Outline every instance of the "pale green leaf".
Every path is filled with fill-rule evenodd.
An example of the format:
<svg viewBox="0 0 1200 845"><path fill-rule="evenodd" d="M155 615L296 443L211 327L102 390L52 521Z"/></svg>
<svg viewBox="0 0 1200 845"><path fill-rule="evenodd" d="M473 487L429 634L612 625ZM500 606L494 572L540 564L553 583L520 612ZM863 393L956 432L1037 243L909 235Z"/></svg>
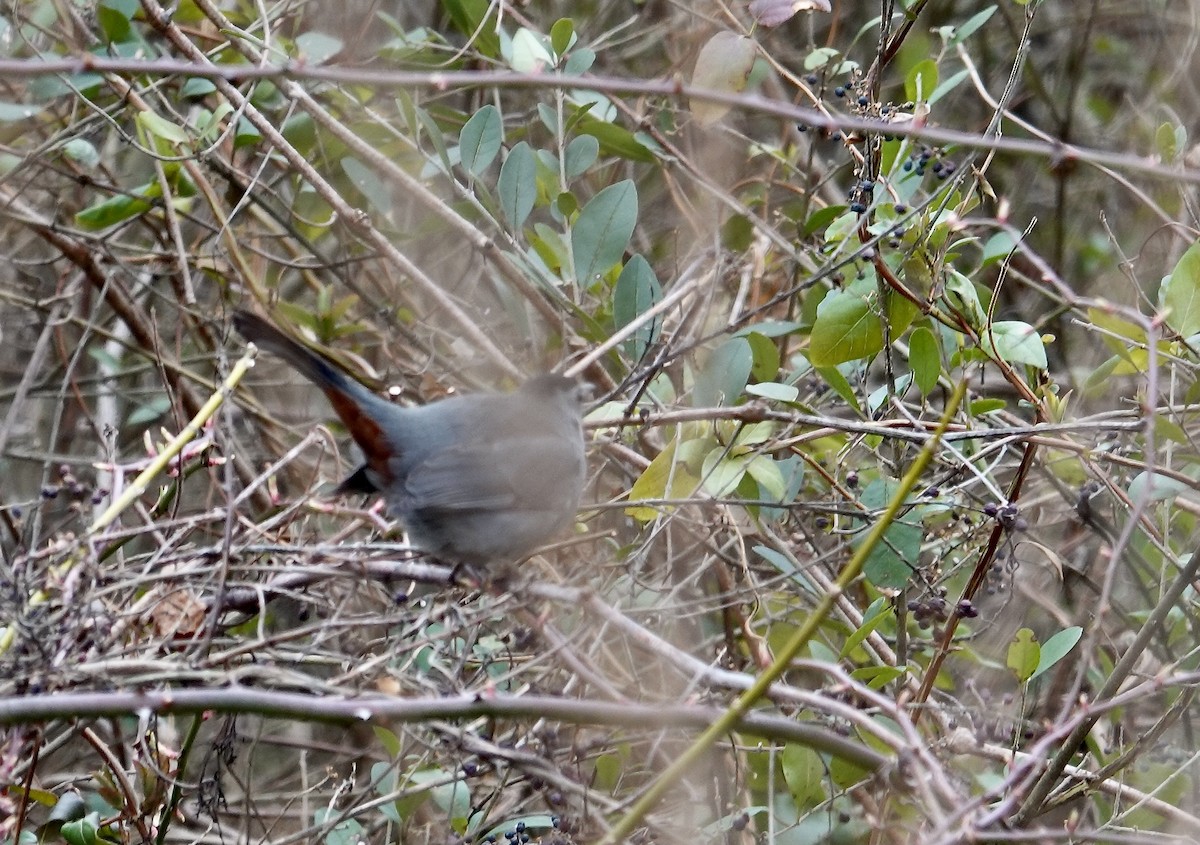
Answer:
<svg viewBox="0 0 1200 845"><path fill-rule="evenodd" d="M631 180L624 180L602 190L585 205L571 229L571 241L576 282L586 286L613 267L621 258L632 234L638 216L638 200L636 187Z"/></svg>
<svg viewBox="0 0 1200 845"><path fill-rule="evenodd" d="M697 88L732 94L745 90L758 50L758 45L754 40L729 31L722 31L717 33L701 48L690 84ZM694 98L690 104L693 115L702 124L709 124L721 119L730 109L729 105Z"/></svg>
<svg viewBox="0 0 1200 845"><path fill-rule="evenodd" d="M528 143L522 141L510 150L501 167L497 185L498 196L501 208L505 216L513 227L518 228L522 226L532 211L537 197L536 164L534 155Z"/></svg>
<svg viewBox="0 0 1200 845"><path fill-rule="evenodd" d="M482 107L466 122L460 134L460 160L463 167L472 175L478 176L493 162L499 151L503 142L503 131L502 120L499 110L491 104Z"/></svg>

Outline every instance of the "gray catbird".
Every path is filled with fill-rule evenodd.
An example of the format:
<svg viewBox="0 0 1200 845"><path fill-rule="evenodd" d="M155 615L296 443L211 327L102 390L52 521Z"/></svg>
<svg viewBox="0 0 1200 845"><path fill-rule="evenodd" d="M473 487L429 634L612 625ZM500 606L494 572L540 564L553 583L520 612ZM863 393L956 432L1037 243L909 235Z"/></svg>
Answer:
<svg viewBox="0 0 1200 845"><path fill-rule="evenodd" d="M572 522L581 497L586 472L579 383L561 375L547 374L532 378L511 394L481 393L453 397L416 407L400 407L378 397L327 358L299 343L259 316L242 310L233 314L234 325L246 339L279 356L322 389L365 455L365 463L340 485L339 491L382 492L391 514L402 520L414 545L444 562L474 566L512 561L526 555Z"/></svg>

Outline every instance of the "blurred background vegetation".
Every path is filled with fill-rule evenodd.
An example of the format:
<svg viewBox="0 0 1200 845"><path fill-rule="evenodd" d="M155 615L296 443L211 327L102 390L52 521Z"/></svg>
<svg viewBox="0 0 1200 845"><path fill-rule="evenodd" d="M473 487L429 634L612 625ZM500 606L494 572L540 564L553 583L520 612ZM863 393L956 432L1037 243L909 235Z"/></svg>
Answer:
<svg viewBox="0 0 1200 845"><path fill-rule="evenodd" d="M685 842L1197 841L1195 579L1200 480L1196 411L1200 328L1198 3L758 0L749 3L228 0L21 0L0 14L0 227L0 842ZM404 404L462 391L511 388L530 373L574 369L592 384L589 492L575 532L496 585L462 586L438 563L411 559L374 502L326 496L355 458L323 398L270 355L220 388L245 350L227 320L236 306L264 312ZM662 775L758 676L782 669L782 677L680 777ZM115 509L139 472L168 455L167 465ZM178 452L167 444L199 413L202 425Z"/></svg>

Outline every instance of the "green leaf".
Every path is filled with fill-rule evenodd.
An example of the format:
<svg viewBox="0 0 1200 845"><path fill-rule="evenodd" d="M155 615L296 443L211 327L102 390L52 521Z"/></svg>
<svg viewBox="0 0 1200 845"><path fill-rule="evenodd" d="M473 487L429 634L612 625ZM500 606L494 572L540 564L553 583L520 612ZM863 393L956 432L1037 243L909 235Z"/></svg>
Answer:
<svg viewBox="0 0 1200 845"><path fill-rule="evenodd" d="M758 485L763 497L781 503L787 498L787 484L779 463L766 454L758 454L749 463L746 469L748 474Z"/></svg>
<svg viewBox="0 0 1200 845"><path fill-rule="evenodd" d="M738 253L746 251L752 245L754 233L754 226L747 216L739 214L734 214L727 219L721 228L721 244L728 251Z"/></svg>
<svg viewBox="0 0 1200 845"><path fill-rule="evenodd" d="M559 18L552 26L550 30L551 46L557 55L562 56L571 46L575 38L574 34L573 21L569 18Z"/></svg>
<svg viewBox="0 0 1200 845"><path fill-rule="evenodd" d="M206 96L216 91L216 87L212 80L201 77L189 77L180 89L180 96L184 98L194 98Z"/></svg>
<svg viewBox="0 0 1200 845"><path fill-rule="evenodd" d="M580 135L571 141L564 154L564 172L567 180L571 180L585 173L597 160L600 145L598 140L590 135Z"/></svg>
<svg viewBox="0 0 1200 845"><path fill-rule="evenodd" d="M968 71L964 69L955 73L950 77L940 83L927 100L931 106L936 103L960 84L969 77Z"/></svg>
<svg viewBox="0 0 1200 845"><path fill-rule="evenodd" d="M765 335L752 331L742 335L750 345L753 357L751 375L757 381L764 382L774 380L779 372L781 362L777 345Z"/></svg>
<svg viewBox="0 0 1200 845"><path fill-rule="evenodd" d="M392 206L391 195L383 181L369 168L357 159L348 155L340 160L341 167L354 186L368 202L374 211L386 216L391 213Z"/></svg>
<svg viewBox="0 0 1200 845"><path fill-rule="evenodd" d="M90 141L82 138L72 138L62 144L60 148L65 158L73 162L80 167L89 170L95 169L100 163L100 153Z"/></svg>
<svg viewBox="0 0 1200 845"><path fill-rule="evenodd" d="M96 7L96 19L107 44L116 44L134 40L134 34L130 23L140 6L138 0L101 0Z"/></svg>
<svg viewBox="0 0 1200 845"><path fill-rule="evenodd" d="M1155 135L1155 147L1161 159L1169 163L1177 158L1187 145L1187 132L1185 127L1168 122L1164 122L1157 129Z"/></svg>
<svg viewBox="0 0 1200 845"><path fill-rule="evenodd" d="M890 603L886 597L881 597L874 600L863 615L863 623L846 640L839 654L839 658L844 659L850 656L857 647L888 618Z"/></svg>
<svg viewBox="0 0 1200 845"><path fill-rule="evenodd" d="M863 574L875 586L887 589L899 589L907 584L919 563L919 556L924 530L920 524L901 521L906 518L902 515L886 529L881 541L875 546L864 565ZM861 502L870 512L879 512L887 507L897 488L896 483L885 479L875 479L862 491ZM866 532L862 532L855 540L855 546L866 538Z"/></svg>
<svg viewBox="0 0 1200 845"><path fill-rule="evenodd" d="M590 116L584 116L575 125L576 132L596 138L602 151L630 161L652 163L656 158L654 151L640 140L638 136L621 127Z"/></svg>
<svg viewBox="0 0 1200 845"><path fill-rule="evenodd" d="M1160 289L1160 302L1168 311L1165 319L1168 326L1184 338L1200 333L1200 240L1185 251Z"/></svg>
<svg viewBox="0 0 1200 845"><path fill-rule="evenodd" d="M295 38L295 45L298 58L308 65L318 65L323 64L343 50L344 45L341 39L325 33L314 31L310 31L301 34Z"/></svg>
<svg viewBox="0 0 1200 845"><path fill-rule="evenodd" d="M901 677L905 674L905 669L899 667L870 665L858 668L851 672L852 678L863 683L870 689L879 690ZM851 780L848 785L858 782L858 780Z"/></svg>
<svg viewBox="0 0 1200 845"><path fill-rule="evenodd" d="M49 815L48 820L55 823L63 823L84 818L87 813L86 805L80 793L72 789L57 798Z"/></svg>
<svg viewBox="0 0 1200 845"><path fill-rule="evenodd" d="M334 823L325 835L323 841L325 845L353 845L366 840L365 830L360 822L352 818L348 818ZM329 807L321 807L314 812L314 822L321 827L328 824L343 814L340 810Z"/></svg>
<svg viewBox="0 0 1200 845"><path fill-rule="evenodd" d="M126 425L131 428L138 428L162 417L171 408L171 398L165 395L160 395L137 405L132 411L126 421Z"/></svg>
<svg viewBox="0 0 1200 845"><path fill-rule="evenodd" d="M1139 472L1129 484L1127 490L1130 500L1136 502L1144 499L1148 503L1171 500L1189 490L1190 486L1180 480L1161 474L1149 471Z"/></svg>
<svg viewBox="0 0 1200 845"><path fill-rule="evenodd" d="M472 47L489 58L499 57L500 43L496 25L493 15L494 10L492 0L442 0L441 5L446 11L454 25L464 37L473 38Z"/></svg>
<svg viewBox="0 0 1200 845"><path fill-rule="evenodd" d="M499 152L503 141L502 119L499 110L491 104L482 107L466 122L460 134L460 161L464 168L473 176L478 176L492 163Z"/></svg>
<svg viewBox="0 0 1200 845"><path fill-rule="evenodd" d="M927 396L936 388L941 372L941 360L938 342L932 331L922 326L914 329L909 342L909 362L916 383L923 396Z"/></svg>
<svg viewBox="0 0 1200 845"><path fill-rule="evenodd" d="M1115 314L1097 307L1090 307L1087 312L1089 322L1102 331L1100 337L1110 349L1114 353L1127 361L1133 362L1133 347L1147 344L1146 328L1119 317Z"/></svg>
<svg viewBox="0 0 1200 845"><path fill-rule="evenodd" d="M657 455L635 481L630 490L629 501L633 502L664 499L682 499L692 496L699 482L682 461L676 461L678 441L673 439L664 450ZM627 515L641 522L651 522L661 514L663 508L646 506L632 506L625 509Z"/></svg>
<svg viewBox="0 0 1200 845"><path fill-rule="evenodd" d="M711 407L722 404L732 405L743 392L750 377L753 361L751 348L745 339L735 337L726 341L709 355L695 381L693 399L696 407Z"/></svg>
<svg viewBox="0 0 1200 845"><path fill-rule="evenodd" d="M938 69L936 63L931 59L925 59L915 64L908 72L905 79L905 87L906 99L915 102L928 101L936 88L938 83Z"/></svg>
<svg viewBox="0 0 1200 845"><path fill-rule="evenodd" d="M901 397L907 392L913 380L913 373L901 373L890 385L885 383L870 393L867 398L866 405L869 412L874 415L892 396Z"/></svg>
<svg viewBox="0 0 1200 845"><path fill-rule="evenodd" d="M1018 241L1010 232L999 232L988 239L983 248L982 262L984 266L1005 258L1013 251Z"/></svg>
<svg viewBox="0 0 1200 845"><path fill-rule="evenodd" d="M825 230L824 236L826 243L837 243L845 240L856 232L859 225L859 215L855 212L847 211L845 206L833 206L839 213Z"/></svg>
<svg viewBox="0 0 1200 845"><path fill-rule="evenodd" d="M772 400L787 403L793 403L798 399L799 389L793 385L771 382L759 382L761 383L747 385L745 389L746 393Z"/></svg>
<svg viewBox="0 0 1200 845"><path fill-rule="evenodd" d="M376 739L383 747L390 757L394 758L399 756L402 750L402 746L399 738L394 731L388 728L380 726L374 726L373 731Z"/></svg>
<svg viewBox="0 0 1200 845"><path fill-rule="evenodd" d="M139 111L136 117L137 124L150 136L160 138L174 144L183 144L189 142L189 136L186 130L180 126L167 120L154 112L146 111Z"/></svg>
<svg viewBox="0 0 1200 845"><path fill-rule="evenodd" d="M1005 400L998 398L986 398L972 401L969 405L969 413L973 416L981 416L985 414L1004 409L1007 404Z"/></svg>
<svg viewBox="0 0 1200 845"><path fill-rule="evenodd" d="M256 146L261 142L262 138L261 131L243 116L238 119L235 126L234 139L234 145L239 148L250 146Z"/></svg>
<svg viewBox="0 0 1200 845"><path fill-rule="evenodd" d="M590 70L596 59L596 55L595 51L589 48L584 47L573 50L569 56L563 70L566 74L573 75L581 75Z"/></svg>
<svg viewBox="0 0 1200 845"><path fill-rule="evenodd" d="M84 818L64 823L60 831L62 837L71 845L99 845L103 841L98 838L100 823L99 812L89 812Z"/></svg>
<svg viewBox="0 0 1200 845"><path fill-rule="evenodd" d="M732 94L744 91L758 51L758 45L754 40L730 31L720 31L711 37L702 47L697 59L691 82L693 87ZM691 110L697 121L702 124L709 124L721 119L732 107L727 104L698 99L693 99L690 104Z"/></svg>
<svg viewBox="0 0 1200 845"><path fill-rule="evenodd" d="M956 270L949 268L945 280L944 297L954 311L958 312L966 321L968 326L978 331L983 327L987 319L986 314L981 304L974 283L966 276Z"/></svg>
<svg viewBox="0 0 1200 845"><path fill-rule="evenodd" d="M500 207L514 229L522 226L532 211L537 196L536 167L535 157L528 143L521 140L508 154L501 167L497 185Z"/></svg>
<svg viewBox="0 0 1200 845"><path fill-rule="evenodd" d="M578 209L578 201L574 194L569 191L565 191L558 194L553 203L554 207L562 217L567 218L571 217Z"/></svg>
<svg viewBox="0 0 1200 845"><path fill-rule="evenodd" d="M806 238L819 231L826 229L837 218L845 212L845 205L831 205L822 208L812 213L807 219L801 229L800 236Z"/></svg>
<svg viewBox="0 0 1200 845"><path fill-rule="evenodd" d="M307 112L295 112L286 119L280 127L280 131L284 138L301 152L310 151L315 144L317 139L316 123ZM230 108L227 104L223 103L221 108Z"/></svg>
<svg viewBox="0 0 1200 845"><path fill-rule="evenodd" d="M511 54L509 58L509 64L516 72L534 74L539 73L555 64L554 58L548 46L544 41L544 36L525 27L520 27L513 36L511 42Z"/></svg>
<svg viewBox="0 0 1200 845"><path fill-rule="evenodd" d="M1048 366L1044 344L1040 335L1033 326L1021 321L998 321L993 323L982 334L980 341L982 348L990 354L1010 364L1024 364L1044 369Z"/></svg>
<svg viewBox="0 0 1200 845"><path fill-rule="evenodd" d="M780 754L780 762L785 782L797 807L808 808L818 806L826 800L827 767L820 756L810 748L793 743L785 746Z"/></svg>
<svg viewBox="0 0 1200 845"><path fill-rule="evenodd" d="M620 329L627 325L661 300L663 295L661 286L649 262L638 253L627 262L617 280L614 290L612 311L615 328ZM625 344L626 352L633 360L641 360L647 348L657 340L662 324L659 316L643 324Z"/></svg>
<svg viewBox="0 0 1200 845"><path fill-rule="evenodd" d="M1083 628L1079 626L1071 626L1051 636L1041 648L1037 667L1031 676L1030 680L1036 678L1055 665L1070 652L1082 637Z"/></svg>
<svg viewBox="0 0 1200 845"><path fill-rule="evenodd" d="M1013 671L1019 682L1023 684L1029 681L1039 666L1041 649L1031 629L1023 628L1018 631L1014 640L1009 646L1006 662L1007 667Z"/></svg>
<svg viewBox="0 0 1200 845"><path fill-rule="evenodd" d="M876 587L887 589L898 589L906 585L919 565L919 555L923 534L922 526L897 521L888 527L881 542L874 547L864 564L863 574Z"/></svg>
<svg viewBox="0 0 1200 845"><path fill-rule="evenodd" d="M822 47L814 50L805 57L804 64L805 71L812 71L824 67L839 55L839 51L835 49L826 47Z"/></svg>
<svg viewBox="0 0 1200 845"><path fill-rule="evenodd" d="M949 41L949 46L955 46L962 43L987 22L997 10L997 6L993 5L977 13L955 29L954 35Z"/></svg>
<svg viewBox="0 0 1200 845"><path fill-rule="evenodd" d="M430 798L450 820L465 817L469 812L470 793L468 787L455 773L442 769L427 769L410 772L406 778L401 778L399 785L404 790L417 793L421 800L413 807L407 798L397 802L404 818L411 818L415 810L426 798Z"/></svg>
<svg viewBox="0 0 1200 845"><path fill-rule="evenodd" d="M586 204L571 229L571 238L575 280L582 285L587 285L605 273L621 259L637 221L638 201L636 188L632 180L624 180L602 190Z"/></svg>
<svg viewBox="0 0 1200 845"><path fill-rule="evenodd" d="M815 367L816 371L835 392L856 412L861 414L861 409L859 398L843 373L836 367Z"/></svg>
<svg viewBox="0 0 1200 845"><path fill-rule="evenodd" d="M704 457L701 474L701 482L705 491L715 499L732 495L740 484L752 460L757 456L752 453L739 454L723 445L718 445Z"/></svg>
<svg viewBox="0 0 1200 845"><path fill-rule="evenodd" d="M75 215L75 223L82 228L92 231L107 228L142 214L152 206L152 200L161 196L161 191L156 181L131 190L126 194L117 195L82 210Z"/></svg>
<svg viewBox="0 0 1200 845"><path fill-rule="evenodd" d="M866 284L857 281L845 289L829 293L819 305L810 340L808 356L814 367L828 367L850 361L868 358L883 349L883 334L876 307L878 294L874 281Z"/></svg>

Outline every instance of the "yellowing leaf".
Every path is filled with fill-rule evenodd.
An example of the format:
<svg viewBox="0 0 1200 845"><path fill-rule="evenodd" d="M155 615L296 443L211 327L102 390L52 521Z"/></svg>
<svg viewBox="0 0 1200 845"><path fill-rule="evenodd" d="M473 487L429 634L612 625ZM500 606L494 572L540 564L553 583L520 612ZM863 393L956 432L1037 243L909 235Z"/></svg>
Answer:
<svg viewBox="0 0 1200 845"><path fill-rule="evenodd" d="M703 46L697 60L691 83L694 87L725 93L734 94L744 90L758 50L757 42L732 32L724 31L716 34ZM696 99L691 102L691 110L696 119L703 124L711 124L721 119L730 109L730 105Z"/></svg>
<svg viewBox="0 0 1200 845"><path fill-rule="evenodd" d="M660 499L677 499L690 497L700 483L682 461L676 461L677 441L672 441L651 463L634 483L629 496L631 502ZM626 509L626 514L642 522L650 522L659 516L660 508L649 506L631 506Z"/></svg>
<svg viewBox="0 0 1200 845"><path fill-rule="evenodd" d="M1008 650L1006 664L1014 673L1020 683L1026 683L1037 669L1040 659L1041 648L1032 630L1028 628L1022 628L1017 633L1015 639L1010 645Z"/></svg>

